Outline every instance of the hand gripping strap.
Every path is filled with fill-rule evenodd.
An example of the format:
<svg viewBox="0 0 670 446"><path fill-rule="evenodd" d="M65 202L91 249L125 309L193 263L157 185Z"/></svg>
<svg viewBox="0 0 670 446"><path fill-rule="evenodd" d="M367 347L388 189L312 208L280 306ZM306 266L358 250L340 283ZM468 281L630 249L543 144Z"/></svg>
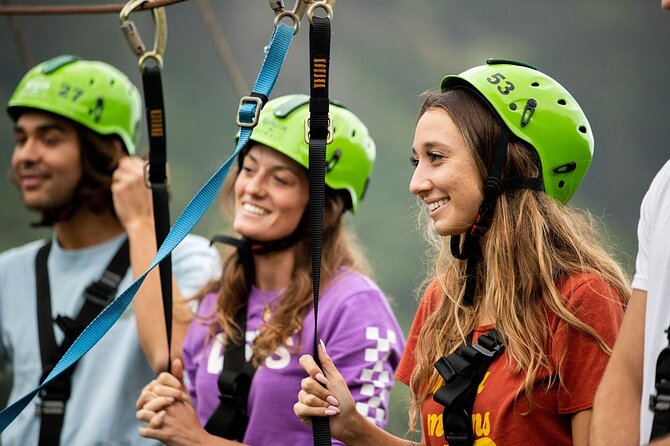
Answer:
<svg viewBox="0 0 670 446"><path fill-rule="evenodd" d="M217 195L221 186L227 175L231 165L242 148L247 144L252 132L252 128L242 128L235 152L219 168L191 200L177 220L159 249L148 270L144 273L108 306L82 333L59 361L44 382L0 412L0 433L4 430L22 411L42 388L57 376L70 367L96 344L120 317L130 303L149 272L165 258L185 237L195 226ZM274 86L293 36L293 28L280 23L274 32L262 67L253 89L257 93L269 96ZM248 110L241 110L253 115L255 111L254 105L249 105Z"/></svg>

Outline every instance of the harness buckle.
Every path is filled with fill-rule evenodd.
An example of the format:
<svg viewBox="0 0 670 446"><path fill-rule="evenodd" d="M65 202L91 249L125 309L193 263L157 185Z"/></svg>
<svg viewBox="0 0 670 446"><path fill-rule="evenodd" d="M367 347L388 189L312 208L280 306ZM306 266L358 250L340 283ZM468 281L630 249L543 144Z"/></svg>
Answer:
<svg viewBox="0 0 670 446"><path fill-rule="evenodd" d="M236 123L239 127L248 128L254 128L258 124L261 110L264 104L262 98L253 96L245 96L240 99L238 110L236 117ZM242 108L247 104L255 104L254 114L251 122L245 122L241 120Z"/></svg>
<svg viewBox="0 0 670 446"><path fill-rule="evenodd" d="M35 404L35 415L39 417L43 416L56 415L63 415L65 411L65 402L60 400L43 400Z"/></svg>
<svg viewBox="0 0 670 446"><path fill-rule="evenodd" d="M147 189L152 189L152 184L153 184L150 180L150 165L149 161L145 162L143 169L144 171L144 184ZM167 161L165 164L165 185L170 187L171 181L170 165Z"/></svg>
<svg viewBox="0 0 670 446"><path fill-rule="evenodd" d="M106 307L109 302L111 298L112 293L117 289L100 281L92 282L84 291L84 296L85 300L102 307Z"/></svg>
<svg viewBox="0 0 670 446"><path fill-rule="evenodd" d="M670 395L666 395L660 394L656 395L652 394L649 399L649 409L654 412L666 412L670 411Z"/></svg>
<svg viewBox="0 0 670 446"><path fill-rule="evenodd" d="M310 136L310 116L309 114L305 117L304 124L304 139L306 144L309 144ZM332 120L329 113L328 118L328 134L326 140L326 144L330 144L333 142L334 134Z"/></svg>
<svg viewBox="0 0 670 446"><path fill-rule="evenodd" d="M670 381L666 379L662 378L656 382L655 387L657 392L656 396L655 394L650 395L649 404L649 409L655 412L666 412L670 411Z"/></svg>
<svg viewBox="0 0 670 446"><path fill-rule="evenodd" d="M489 228L490 224L490 220L483 218L481 214L478 214L475 219L475 221L472 225L470 231L470 235L478 239L480 239L485 235Z"/></svg>

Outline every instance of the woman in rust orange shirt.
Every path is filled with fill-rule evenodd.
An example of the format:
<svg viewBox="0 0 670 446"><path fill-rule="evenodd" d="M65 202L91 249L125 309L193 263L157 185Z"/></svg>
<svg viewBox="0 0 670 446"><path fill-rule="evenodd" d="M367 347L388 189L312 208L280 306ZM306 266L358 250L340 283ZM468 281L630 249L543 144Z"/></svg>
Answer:
<svg viewBox="0 0 670 446"><path fill-rule="evenodd" d="M419 308L396 376L411 388L410 420L421 419L422 443L430 446L495 445L586 445L593 399L617 333L630 291L626 275L604 248L590 215L566 206L587 171L593 155L593 139L589 123L575 99L558 82L529 65L514 61L490 59L486 64L443 79L440 92L427 93L417 124L411 159L415 169L409 188L426 207L427 233L435 251L430 283ZM293 411L306 422L310 416L329 416L332 435L350 445L414 445L376 428L359 415L339 374L324 349L320 352L323 373L309 356L301 359L308 374Z"/></svg>

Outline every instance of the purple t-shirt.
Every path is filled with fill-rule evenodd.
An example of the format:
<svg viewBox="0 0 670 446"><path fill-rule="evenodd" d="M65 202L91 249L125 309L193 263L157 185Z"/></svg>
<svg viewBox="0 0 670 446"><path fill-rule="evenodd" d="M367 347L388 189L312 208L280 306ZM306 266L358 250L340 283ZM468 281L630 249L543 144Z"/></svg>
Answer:
<svg viewBox="0 0 670 446"><path fill-rule="evenodd" d="M345 270L322 291L319 303L319 335L326 345L329 354L349 385L359 412L382 428L388 420L388 402L395 371L404 346L403 334L383 293L370 279L356 272ZM252 382L248 404L249 420L244 443L253 446L277 444L278 435L282 444L300 445L312 443L312 429L300 422L293 412L301 381L306 375L297 361L302 354L311 354L314 324L310 311L304 322L302 332L287 339L286 346L301 345L299 353L282 346L257 369ZM190 384L190 392L200 421L204 425L219 404L217 378L223 364L222 335L220 331L212 340L207 323L202 318L212 317L217 297L213 292L204 297L197 311L201 318L195 318L189 329L183 346L183 360ZM246 335L248 360L251 354L250 344L257 335L262 322L262 314L268 305L273 308L281 291L263 291L253 288L248 301L247 328Z"/></svg>

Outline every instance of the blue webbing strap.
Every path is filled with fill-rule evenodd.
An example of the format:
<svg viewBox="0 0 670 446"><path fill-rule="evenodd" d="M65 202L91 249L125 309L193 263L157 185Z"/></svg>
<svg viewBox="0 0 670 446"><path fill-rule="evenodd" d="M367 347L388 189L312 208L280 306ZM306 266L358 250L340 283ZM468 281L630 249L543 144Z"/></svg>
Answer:
<svg viewBox="0 0 670 446"><path fill-rule="evenodd" d="M247 143L253 131L252 127L243 127L241 131L236 149L229 159L224 162L191 200L177 220L159 249L148 270L133 283L93 320L65 353L45 380L38 386L0 412L0 433L4 430L25 408L39 391L48 383L75 363L101 339L120 317L129 305L148 273L166 257L185 237L194 227L216 197L228 173L230 167L240 151ZM280 23L273 33L264 62L252 91L254 93L268 97L273 89L293 37L293 28ZM244 123L252 122L256 113L257 103L252 101L243 103L239 111L239 120Z"/></svg>

